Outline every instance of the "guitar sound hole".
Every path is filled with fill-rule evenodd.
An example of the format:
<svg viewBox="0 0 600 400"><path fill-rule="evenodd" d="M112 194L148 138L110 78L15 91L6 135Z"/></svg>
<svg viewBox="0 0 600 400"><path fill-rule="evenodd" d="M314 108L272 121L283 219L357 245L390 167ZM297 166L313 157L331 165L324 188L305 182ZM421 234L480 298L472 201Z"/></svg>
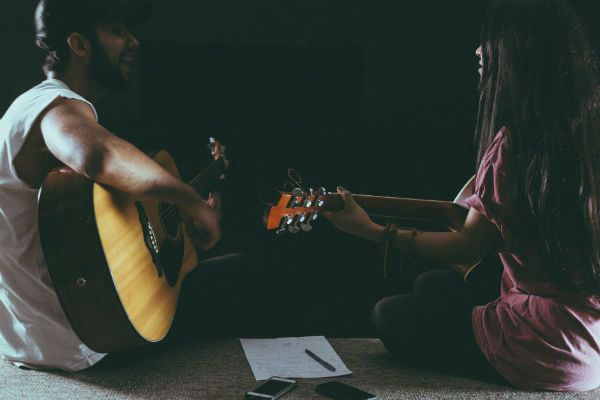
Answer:
<svg viewBox="0 0 600 400"><path fill-rule="evenodd" d="M172 240L177 240L180 235L180 226L181 220L178 208L169 204L161 203L159 205L159 210L161 217L161 222L162 226L168 237Z"/></svg>

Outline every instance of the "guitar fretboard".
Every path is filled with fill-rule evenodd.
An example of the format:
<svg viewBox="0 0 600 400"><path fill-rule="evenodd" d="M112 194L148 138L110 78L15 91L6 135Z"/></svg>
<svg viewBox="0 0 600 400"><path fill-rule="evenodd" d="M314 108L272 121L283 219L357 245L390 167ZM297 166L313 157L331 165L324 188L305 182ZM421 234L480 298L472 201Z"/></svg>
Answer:
<svg viewBox="0 0 600 400"><path fill-rule="evenodd" d="M220 178L225 172L226 168L225 162L221 157L215 161L188 183L193 187L199 192L203 194L208 193L212 189L214 185Z"/></svg>

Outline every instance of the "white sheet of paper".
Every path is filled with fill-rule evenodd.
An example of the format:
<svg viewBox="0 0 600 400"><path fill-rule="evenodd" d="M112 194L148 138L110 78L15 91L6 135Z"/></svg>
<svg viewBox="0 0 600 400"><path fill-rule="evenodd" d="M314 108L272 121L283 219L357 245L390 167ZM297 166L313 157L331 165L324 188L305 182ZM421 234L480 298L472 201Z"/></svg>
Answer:
<svg viewBox="0 0 600 400"><path fill-rule="evenodd" d="M313 336L309 337L298 337L267 339L239 339L254 375L257 381L267 379L273 376L289 378L321 378L348 375L352 373L345 365L326 338L322 336ZM330 371L307 354L304 349L310 350L323 360L335 367L336 371Z"/></svg>

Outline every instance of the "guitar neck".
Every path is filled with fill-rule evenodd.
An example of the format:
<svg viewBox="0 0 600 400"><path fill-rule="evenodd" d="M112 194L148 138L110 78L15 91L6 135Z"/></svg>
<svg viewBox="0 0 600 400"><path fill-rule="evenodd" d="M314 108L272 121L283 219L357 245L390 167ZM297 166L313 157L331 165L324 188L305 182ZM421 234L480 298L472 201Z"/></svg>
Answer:
<svg viewBox="0 0 600 400"><path fill-rule="evenodd" d="M419 222L423 222L437 224L454 231L462 229L468 210L452 202L446 201L424 200L417 199L362 195L352 195L357 204L364 208L370 216ZM344 202L340 195L335 193L330 193L325 196L324 210L335 212L341 210L344 206Z"/></svg>
<svg viewBox="0 0 600 400"><path fill-rule="evenodd" d="M188 183L193 187L201 194L208 194L214 187L226 170L226 166L225 162L221 157L212 163L193 179Z"/></svg>

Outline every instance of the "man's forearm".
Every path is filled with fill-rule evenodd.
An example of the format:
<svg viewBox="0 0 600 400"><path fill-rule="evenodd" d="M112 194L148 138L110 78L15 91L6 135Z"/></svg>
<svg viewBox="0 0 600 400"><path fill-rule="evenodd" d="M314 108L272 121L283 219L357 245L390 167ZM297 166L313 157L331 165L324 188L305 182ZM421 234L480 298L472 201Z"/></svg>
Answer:
<svg viewBox="0 0 600 400"><path fill-rule="evenodd" d="M89 107L80 101L63 99L51 106L40 119L39 126L48 149L55 157L79 173L96 182L102 183L138 197L148 197L164 202L180 204L200 204L204 203L194 189L173 176L136 147L112 134L96 122L95 118Z"/></svg>
<svg viewBox="0 0 600 400"><path fill-rule="evenodd" d="M145 197L169 203L182 204L189 204L203 201L200 195L191 187L172 175L148 156L131 144L113 136L102 146L97 148L101 154L92 156L93 161L83 168L83 173L90 179L96 182L108 185L122 191L138 197Z"/></svg>

